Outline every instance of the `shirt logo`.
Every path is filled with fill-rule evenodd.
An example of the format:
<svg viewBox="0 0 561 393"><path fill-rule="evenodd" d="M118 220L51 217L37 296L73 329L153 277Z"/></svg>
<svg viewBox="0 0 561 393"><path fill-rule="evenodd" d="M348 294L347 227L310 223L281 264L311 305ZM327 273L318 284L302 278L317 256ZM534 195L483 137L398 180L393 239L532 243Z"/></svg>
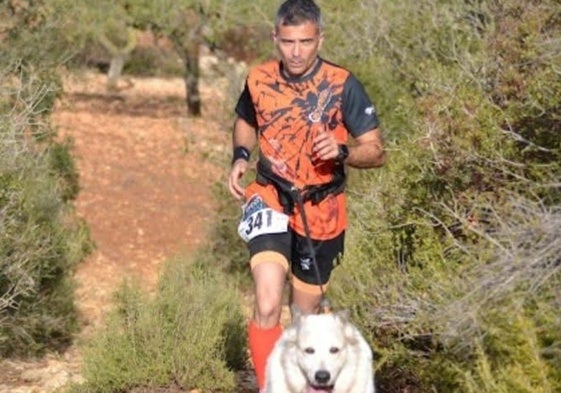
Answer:
<svg viewBox="0 0 561 393"><path fill-rule="evenodd" d="M364 112L365 112L365 114L370 116L374 114L376 111L374 107L375 106L370 106L366 108Z"/></svg>
<svg viewBox="0 0 561 393"><path fill-rule="evenodd" d="M305 271L309 271L311 268L312 259L309 257L301 257L300 260L300 265L302 270Z"/></svg>
<svg viewBox="0 0 561 393"><path fill-rule="evenodd" d="M318 97L318 101L316 106L312 112L308 115L309 120L313 123L318 123L321 119L323 113L332 97L332 92L327 89L320 91Z"/></svg>

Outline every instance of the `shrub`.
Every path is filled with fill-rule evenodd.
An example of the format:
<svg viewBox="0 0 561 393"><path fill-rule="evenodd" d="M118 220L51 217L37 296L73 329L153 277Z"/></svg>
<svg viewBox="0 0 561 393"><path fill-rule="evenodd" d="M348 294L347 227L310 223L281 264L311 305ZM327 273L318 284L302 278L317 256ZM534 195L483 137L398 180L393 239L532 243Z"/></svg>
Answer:
<svg viewBox="0 0 561 393"><path fill-rule="evenodd" d="M356 59L363 64L391 64L395 67L372 67L373 82L367 82L372 92L407 95L395 100L394 107L383 105L382 121L393 127L400 124L407 129L388 143L389 161L384 169L353 174L349 190L352 226L349 230L345 260L336 273L330 290L337 303L352 310L378 353L379 381L391 392L390 380L409 381L417 391L508 391L512 392L557 391L561 378L558 371L559 319L552 310L559 307L558 225L560 168L558 128L559 120L559 78L553 76L561 64L561 58L551 45L561 35L561 26L555 2L535 4L513 0L499 3L455 2L445 5L427 1L418 7L408 2L378 2L372 25L379 25L366 47L381 60ZM388 79L401 85L382 89Z"/></svg>
<svg viewBox="0 0 561 393"><path fill-rule="evenodd" d="M87 381L84 385L74 386L72 391L87 392L120 392L136 387L166 387L173 383L186 390L197 388L204 391L234 391L235 383L233 371L246 367L245 322L240 306L239 294L231 279L209 266L209 260L192 262L179 258L168 262L159 283L159 288L154 298L148 298L131 284L125 284L117 294L115 310L109 318L106 328L88 344L84 356L84 375Z"/></svg>
<svg viewBox="0 0 561 393"><path fill-rule="evenodd" d="M54 142L51 130L45 118L44 98L51 99L50 84L42 85L35 80L29 85L13 76L12 70L6 69L5 73L11 77L1 80L3 95L0 99L0 211L0 356L37 354L49 349L61 349L70 343L76 328L76 313L74 309L72 274L75 266L89 250L88 230L74 215L69 200L75 196L77 191L77 175L68 151L67 145Z"/></svg>
<svg viewBox="0 0 561 393"><path fill-rule="evenodd" d="M218 203L218 209L217 220L211 229L212 233L210 237L213 241L208 245L215 260L213 264L223 272L241 280L247 285L250 278L249 271L249 255L245 244L238 234L237 229L241 214L240 204L236 203L232 203L232 197L223 184L216 184L214 191L214 195ZM247 181L252 176L249 173Z"/></svg>

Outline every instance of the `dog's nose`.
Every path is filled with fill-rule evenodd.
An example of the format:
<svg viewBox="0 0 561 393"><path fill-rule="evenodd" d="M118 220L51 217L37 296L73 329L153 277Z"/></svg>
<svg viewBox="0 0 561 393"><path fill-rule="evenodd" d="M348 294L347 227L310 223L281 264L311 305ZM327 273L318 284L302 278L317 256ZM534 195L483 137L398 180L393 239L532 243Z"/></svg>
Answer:
<svg viewBox="0 0 561 393"><path fill-rule="evenodd" d="M315 373L315 379L318 384L325 384L329 382L330 378L330 374L328 371L324 370L320 370Z"/></svg>

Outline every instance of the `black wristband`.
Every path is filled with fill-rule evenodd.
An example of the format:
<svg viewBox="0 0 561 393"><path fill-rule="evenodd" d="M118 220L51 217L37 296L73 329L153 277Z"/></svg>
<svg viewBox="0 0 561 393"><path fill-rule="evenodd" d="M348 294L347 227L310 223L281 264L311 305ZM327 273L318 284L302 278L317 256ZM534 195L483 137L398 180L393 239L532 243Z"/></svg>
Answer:
<svg viewBox="0 0 561 393"><path fill-rule="evenodd" d="M250 157L250 151L246 148L242 146L239 146L234 148L232 161L232 165L239 159L244 159L245 161L249 161Z"/></svg>
<svg viewBox="0 0 561 393"><path fill-rule="evenodd" d="M345 144L339 144L338 147L338 155L336 159L338 162L342 163L348 158L349 154L349 150L347 145Z"/></svg>

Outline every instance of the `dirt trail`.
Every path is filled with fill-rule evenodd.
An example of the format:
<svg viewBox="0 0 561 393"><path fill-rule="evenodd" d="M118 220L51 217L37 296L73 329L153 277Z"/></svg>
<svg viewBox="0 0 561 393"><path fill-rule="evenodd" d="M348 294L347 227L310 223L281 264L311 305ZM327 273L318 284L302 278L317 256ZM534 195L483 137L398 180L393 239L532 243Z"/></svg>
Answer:
<svg viewBox="0 0 561 393"><path fill-rule="evenodd" d="M78 269L76 275L78 286L76 296L83 326L82 337L98 326L111 303L111 294L125 277L136 280L149 291L157 284L158 272L166 258L182 253L192 252L203 243L208 225L213 219L211 184L225 176L219 162L229 144L229 135L216 120L216 107L204 110L202 119L189 119L185 116L184 85L181 79L132 78L122 91L111 95L105 91L105 76L88 74L67 83L65 96L55 113L54 120L61 136L68 135L74 139L74 154L80 175L81 190L76 202L77 213L89 224L96 249ZM75 347L63 355L50 355L36 362L0 361L0 393L50 393L67 382L81 380L79 348ZM219 90L202 87L202 100L216 106Z"/></svg>
<svg viewBox="0 0 561 393"><path fill-rule="evenodd" d="M137 79L132 81L133 86L115 95L104 94L104 77L90 78L90 83L66 89L70 98L57 114L56 119L61 135L71 135L75 140L75 151L82 187L76 206L79 215L87 220L98 249L78 270L77 276L80 287L77 294L84 314L90 321L96 322L108 306L107 298L122 279L128 277L136 279L149 290L156 284L158 270L164 260L177 253L193 251L204 240L205 228L212 218L211 183L224 175L212 158L224 152L228 135L209 119L185 119L183 80Z"/></svg>

